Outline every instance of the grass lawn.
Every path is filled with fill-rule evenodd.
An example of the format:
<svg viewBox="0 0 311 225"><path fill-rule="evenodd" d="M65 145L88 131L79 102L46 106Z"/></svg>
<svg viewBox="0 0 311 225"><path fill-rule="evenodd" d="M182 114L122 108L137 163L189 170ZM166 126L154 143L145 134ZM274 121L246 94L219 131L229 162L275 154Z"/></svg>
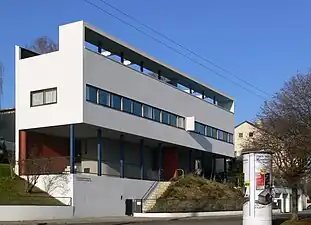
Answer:
<svg viewBox="0 0 311 225"><path fill-rule="evenodd" d="M37 188L33 188L33 193L26 193L25 188L26 184L26 180L16 176L14 180L11 177L10 169L9 165L4 164L0 164L0 205L64 205L64 204Z"/></svg>

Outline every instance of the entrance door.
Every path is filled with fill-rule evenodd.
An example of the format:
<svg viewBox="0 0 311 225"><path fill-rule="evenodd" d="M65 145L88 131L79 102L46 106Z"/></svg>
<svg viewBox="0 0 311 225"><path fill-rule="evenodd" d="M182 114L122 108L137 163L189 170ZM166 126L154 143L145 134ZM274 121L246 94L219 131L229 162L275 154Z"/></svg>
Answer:
<svg viewBox="0 0 311 225"><path fill-rule="evenodd" d="M163 148L163 153L164 163L163 167L164 171L164 178L165 180L169 180L174 177L175 173L178 168L179 160L178 150L174 148L165 148L164 150Z"/></svg>

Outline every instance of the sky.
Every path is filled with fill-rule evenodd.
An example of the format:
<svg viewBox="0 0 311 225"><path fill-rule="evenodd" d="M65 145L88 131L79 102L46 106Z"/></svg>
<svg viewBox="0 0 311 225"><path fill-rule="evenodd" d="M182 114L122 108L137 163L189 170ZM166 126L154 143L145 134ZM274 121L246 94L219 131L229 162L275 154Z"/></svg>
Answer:
<svg viewBox="0 0 311 225"><path fill-rule="evenodd" d="M1 103L1 107L14 107L14 45L24 46L31 43L37 36L48 36L57 42L58 38L58 26L64 24L76 21L83 20L91 24L142 51L158 59L235 98L235 123L237 124L245 120L252 120L260 110L260 106L282 87L285 81L298 72L304 73L309 71L311 64L311 24L309 19L311 4L310 0L263 0L259 1L239 0L196 0L192 1L168 0L147 1L143 0L104 0L147 25L160 32L224 69L225 71L193 56L185 50L154 33L105 4L99 0L88 0L112 14L128 22L197 61L204 64L204 68L182 56L100 10L82 0L30 0L26 1L10 0L1 0L0 5L0 61L5 65L4 89ZM265 94L252 87L246 85L244 81L265 92Z"/></svg>

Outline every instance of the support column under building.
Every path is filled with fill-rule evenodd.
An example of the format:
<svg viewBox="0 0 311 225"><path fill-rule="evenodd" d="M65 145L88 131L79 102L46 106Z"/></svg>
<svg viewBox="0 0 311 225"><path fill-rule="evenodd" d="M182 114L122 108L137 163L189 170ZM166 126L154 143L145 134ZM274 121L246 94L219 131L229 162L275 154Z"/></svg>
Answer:
<svg viewBox="0 0 311 225"><path fill-rule="evenodd" d="M76 156L75 147L75 129L74 124L71 124L69 130L70 128L70 136L69 134L70 138L70 172L71 174L75 173L75 154Z"/></svg>
<svg viewBox="0 0 311 225"><path fill-rule="evenodd" d="M101 176L102 174L102 132L99 128L97 131L97 153L98 165L97 172L98 176Z"/></svg>
<svg viewBox="0 0 311 225"><path fill-rule="evenodd" d="M143 181L144 177L144 139L141 139L140 144L140 177Z"/></svg>
<svg viewBox="0 0 311 225"><path fill-rule="evenodd" d="M227 181L228 176L228 172L227 169L228 171L227 166L227 159L228 158L224 157L224 180Z"/></svg>
<svg viewBox="0 0 311 225"><path fill-rule="evenodd" d="M162 179L163 171L163 157L162 150L163 152L162 145L160 142L158 146L159 154L159 160L158 158L159 164L159 175L158 173L159 177L159 181L160 180Z"/></svg>
<svg viewBox="0 0 311 225"><path fill-rule="evenodd" d="M188 155L189 153L188 158L188 167L189 173L192 173L193 171L192 167L193 155L192 157L193 153L193 151L194 150L190 149Z"/></svg>
<svg viewBox="0 0 311 225"><path fill-rule="evenodd" d="M212 157L212 179L214 179L216 175L216 157L214 154Z"/></svg>
<svg viewBox="0 0 311 225"><path fill-rule="evenodd" d="M205 171L205 151L201 151L201 161L202 173L202 177L206 176L205 175L204 173Z"/></svg>
<svg viewBox="0 0 311 225"><path fill-rule="evenodd" d="M120 177L123 178L124 178L124 142L123 144L124 139L124 135L120 135Z"/></svg>

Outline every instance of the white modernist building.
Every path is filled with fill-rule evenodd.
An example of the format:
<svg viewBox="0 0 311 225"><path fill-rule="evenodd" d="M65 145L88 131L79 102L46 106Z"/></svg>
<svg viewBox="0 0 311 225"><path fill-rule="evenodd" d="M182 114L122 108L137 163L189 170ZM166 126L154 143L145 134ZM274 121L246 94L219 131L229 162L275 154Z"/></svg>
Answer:
<svg viewBox="0 0 311 225"><path fill-rule="evenodd" d="M84 22L80 21L59 26L59 50L42 55L16 45L16 159L17 163L16 172L22 175L27 173L27 163L34 159L44 167L39 173L52 174L60 174L68 170L71 174L94 174L99 176L106 175L120 179L137 179L141 182L148 180L170 180L179 170L187 174L199 168L206 177L215 176L225 177L227 170L226 160L234 156L233 134L234 130L234 98L220 92L120 41ZM144 194L142 190L135 195L131 193L131 197L137 197Z"/></svg>

